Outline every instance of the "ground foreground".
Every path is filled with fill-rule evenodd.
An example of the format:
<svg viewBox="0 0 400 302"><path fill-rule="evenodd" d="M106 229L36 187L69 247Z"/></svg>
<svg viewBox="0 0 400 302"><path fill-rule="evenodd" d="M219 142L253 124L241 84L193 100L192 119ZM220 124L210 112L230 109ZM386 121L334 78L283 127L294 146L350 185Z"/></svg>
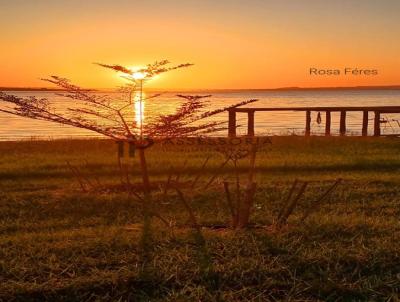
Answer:
<svg viewBox="0 0 400 302"><path fill-rule="evenodd" d="M234 174L231 166L219 168L225 158L207 146L171 143L154 145L149 152L148 163L153 180L166 180L172 165L183 180L194 176L207 156L211 156L208 164L201 172L198 189L187 193L189 202L203 227L200 234L192 229L187 212L173 193L159 204L158 212L172 227L166 227L160 219L152 219L144 237L141 206L124 193L81 192L79 183L68 168L66 162L78 167L94 183L119 183L115 144L109 141L0 142L0 301L300 301L399 301L400 286L400 140L395 138L291 138L275 138L257 154L256 199L252 221L256 227L239 231L216 227L226 225L228 215L220 179L228 179ZM309 188L285 226L278 230L273 225L295 178L310 182ZM303 212L339 176L344 181L333 193L304 223L299 223ZM220 172L216 184L205 190L202 184L216 172ZM129 173L132 182L138 175L138 167L135 163Z"/></svg>

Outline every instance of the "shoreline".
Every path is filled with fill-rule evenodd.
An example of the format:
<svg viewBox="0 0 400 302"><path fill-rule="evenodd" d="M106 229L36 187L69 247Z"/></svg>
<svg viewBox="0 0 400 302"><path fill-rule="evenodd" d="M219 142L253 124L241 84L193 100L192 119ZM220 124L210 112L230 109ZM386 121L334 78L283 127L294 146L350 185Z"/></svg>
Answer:
<svg viewBox="0 0 400 302"><path fill-rule="evenodd" d="M383 135L376 137L372 135L368 136L354 135L343 136L337 135L332 135L328 136L322 135L312 135L308 137L301 135L274 135L254 136L255 139L261 139L265 138L270 139L301 139L308 140L317 139L330 140L366 140L371 139L394 138L400 138L400 133L398 134L389 134ZM64 141L69 142L79 142L102 141L117 141L115 139L99 136L100 137L92 136L94 137L64 137L56 138L58 137L42 138L41 137L35 138L28 138L14 139L6 140L0 139L0 144L11 143L31 143L40 142L38 143L47 142L60 142ZM241 136L238 136L234 138L230 138L227 136L198 137L176 138L171 140L189 140L193 139L212 140L219 140L224 139L228 140L237 139L243 139L250 138L245 135ZM155 141L168 141L172 139L156 139Z"/></svg>
<svg viewBox="0 0 400 302"><path fill-rule="evenodd" d="M298 86L290 87L264 88L241 88L237 89L231 88L213 88L209 89L205 88L192 89L178 89L180 88L166 89L152 88L146 89L146 91L153 92L175 93L202 92L214 92L218 93L241 92L264 92L271 91L271 92L278 91L276 92L283 91L338 91L361 90L400 90L400 85L380 85L376 86L354 86L310 87L296 87ZM27 92L33 91L38 92L61 92L65 91L64 89L44 87L0 87L0 92L4 91ZM115 88L89 88L86 90L94 92L113 92Z"/></svg>

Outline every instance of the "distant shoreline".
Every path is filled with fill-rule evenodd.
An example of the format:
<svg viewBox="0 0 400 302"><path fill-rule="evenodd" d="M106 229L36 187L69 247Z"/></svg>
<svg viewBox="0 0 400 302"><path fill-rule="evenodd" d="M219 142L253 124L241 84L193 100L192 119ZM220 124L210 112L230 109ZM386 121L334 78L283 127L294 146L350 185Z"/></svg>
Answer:
<svg viewBox="0 0 400 302"><path fill-rule="evenodd" d="M324 91L347 90L400 90L400 85L388 85L386 86L369 86L329 87L292 87L270 88L239 89L176 89L172 89L168 90L164 89L148 89L148 91L167 92L251 92L274 91ZM51 92L61 92L66 90L56 88L16 87L0 87L0 91L28 91ZM100 89L89 89L89 91L109 91L113 89Z"/></svg>

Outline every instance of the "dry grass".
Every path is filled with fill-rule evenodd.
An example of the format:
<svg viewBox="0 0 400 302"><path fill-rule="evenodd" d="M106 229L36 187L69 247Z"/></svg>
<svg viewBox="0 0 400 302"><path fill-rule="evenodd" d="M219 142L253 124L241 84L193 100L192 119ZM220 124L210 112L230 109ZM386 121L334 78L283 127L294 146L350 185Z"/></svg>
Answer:
<svg viewBox="0 0 400 302"><path fill-rule="evenodd" d="M285 203L293 182L296 178L309 183L305 194L282 228L256 228L238 231L204 228L199 232L192 228L183 204L175 193L156 209L175 226L173 233L159 219L153 219L147 240L152 243L144 247L141 234L142 218L140 206L124 194L82 194L65 162L83 165L86 158L89 164L82 167L83 173L98 176L101 181L118 183L115 145L107 141L72 141L0 143L0 300L11 301L218 301L372 301L398 301L400 286L400 157L400 141L395 139L317 138L274 138L270 150L258 153L257 189L252 220L255 225L272 225ZM203 182L217 170L223 159L216 153L192 146L155 146L149 153L150 170L155 179L167 180L169 165L180 166L188 159L185 171L179 177L183 181L211 155L199 183ZM200 225L224 225L231 216L225 205L226 199L222 184L188 199ZM344 181L302 224L301 219L311 204L327 190L338 177ZM137 166L131 172L138 176ZM227 171L233 171L229 165Z"/></svg>

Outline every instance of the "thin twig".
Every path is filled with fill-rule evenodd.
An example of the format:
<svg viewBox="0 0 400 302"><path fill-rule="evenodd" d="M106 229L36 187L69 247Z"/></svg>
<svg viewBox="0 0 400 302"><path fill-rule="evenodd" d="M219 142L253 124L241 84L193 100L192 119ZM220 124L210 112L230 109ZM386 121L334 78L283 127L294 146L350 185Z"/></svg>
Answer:
<svg viewBox="0 0 400 302"><path fill-rule="evenodd" d="M277 217L277 221L279 221L287 208L288 204L290 201L297 185L298 181L296 178L290 190L286 200L281 209Z"/></svg>
<svg viewBox="0 0 400 302"><path fill-rule="evenodd" d="M212 176L204 187L204 190L208 189L210 185L214 182L217 177L221 172L221 171L229 161L231 159L229 158L225 160L220 166L217 170L215 174Z"/></svg>
<svg viewBox="0 0 400 302"><path fill-rule="evenodd" d="M79 174L76 173L76 172L69 162L70 161L66 161L67 165L78 181L83 192L87 192L87 191L84 184L81 180Z"/></svg>
<svg viewBox="0 0 400 302"><path fill-rule="evenodd" d="M239 223L242 209L241 201L241 197L240 180L238 171L237 166L237 159L233 159L235 175L236 183L236 207L237 211L236 212L236 216L234 222L234 226L235 228L238 224Z"/></svg>
<svg viewBox="0 0 400 302"><path fill-rule="evenodd" d="M236 215L234 206L233 205L229 188L229 183L227 182L223 182L225 192L227 201L228 207L229 208L232 220L232 226L234 223Z"/></svg>
<svg viewBox="0 0 400 302"><path fill-rule="evenodd" d="M341 178L340 178L335 181L335 182L320 198L313 203L311 205L306 211L300 221L303 222L305 221L310 214L318 208L326 197L339 185L342 180Z"/></svg>
<svg viewBox="0 0 400 302"><path fill-rule="evenodd" d="M172 173L172 168L171 166L170 172L169 174L166 182L165 185L162 197L162 200L165 200L168 192L168 190L170 186L171 181L173 172Z"/></svg>
<svg viewBox="0 0 400 302"><path fill-rule="evenodd" d="M176 188L179 198L187 211L191 220L193 224L193 226L197 231L201 233L201 230L193 210L190 206L188 202L186 200L183 194L179 188Z"/></svg>
<svg viewBox="0 0 400 302"><path fill-rule="evenodd" d="M295 198L292 201L288 206L284 214L278 222L278 225L282 225L286 223L289 217L292 213L298 203L298 202L304 193L307 186L308 186L308 182L304 182Z"/></svg>
<svg viewBox="0 0 400 302"><path fill-rule="evenodd" d="M201 176L201 174L204 170L208 162L211 157L212 156L208 156L205 161L204 161L200 170L197 174L196 177L192 183L192 189L194 189Z"/></svg>
<svg viewBox="0 0 400 302"><path fill-rule="evenodd" d="M256 183L252 182L254 183L249 183L246 189L245 199L244 200L239 211L238 210L239 214L237 226L240 228L244 228L248 226L251 210L254 203L254 197L256 190Z"/></svg>
<svg viewBox="0 0 400 302"><path fill-rule="evenodd" d="M98 186L101 187L102 185L99 179L96 175L95 173L93 176L93 177L95 180ZM85 159L85 162L86 168L90 169L90 167L87 159Z"/></svg>
<svg viewBox="0 0 400 302"><path fill-rule="evenodd" d="M178 184L181 176L181 175L184 171L188 161L187 158L184 162L184 163L181 169L178 169L178 172L176 176L176 181Z"/></svg>

